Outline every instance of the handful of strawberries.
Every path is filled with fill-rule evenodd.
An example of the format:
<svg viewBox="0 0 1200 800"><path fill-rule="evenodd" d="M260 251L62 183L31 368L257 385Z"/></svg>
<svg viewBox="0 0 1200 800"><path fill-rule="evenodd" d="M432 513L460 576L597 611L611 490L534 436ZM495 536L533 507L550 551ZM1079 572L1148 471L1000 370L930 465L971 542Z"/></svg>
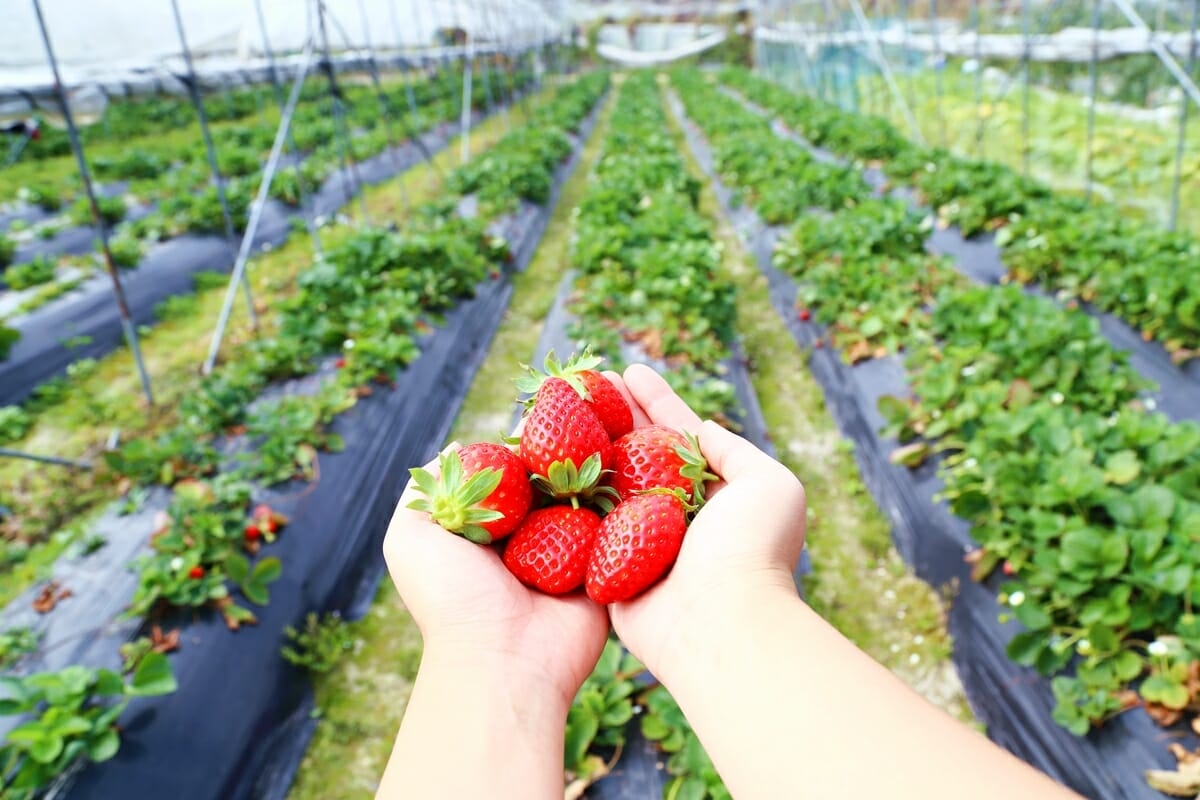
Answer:
<svg viewBox="0 0 1200 800"><path fill-rule="evenodd" d="M553 596L584 587L592 600L603 605L632 599L659 581L676 561L691 516L703 502L705 481L714 480L693 436L661 426L634 429L633 412L620 391L596 369L602 359L586 354L560 365L550 353L543 374L535 371L516 383L521 392L533 394L523 419L518 451L489 442L473 443L439 457L440 477L418 467L410 473L424 496L409 507L427 512L443 528L484 546L508 536L502 562L522 583Z"/></svg>

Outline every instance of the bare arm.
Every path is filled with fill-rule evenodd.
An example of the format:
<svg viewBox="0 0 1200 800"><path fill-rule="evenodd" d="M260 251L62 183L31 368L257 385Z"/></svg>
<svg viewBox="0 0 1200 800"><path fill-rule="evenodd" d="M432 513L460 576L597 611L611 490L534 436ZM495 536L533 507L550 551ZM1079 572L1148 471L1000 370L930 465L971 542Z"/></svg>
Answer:
<svg viewBox="0 0 1200 800"><path fill-rule="evenodd" d="M933 706L838 633L799 599L791 574L803 544L806 502L803 488L790 471L746 441L710 422L702 423L656 374L644 367L630 367L623 378L638 419L694 431L712 470L724 480L708 491L709 501L692 522L673 570L663 582L641 597L609 608L617 634L675 696L733 796L739 800L852 797L927 800L942 798L1066 798L1074 795Z"/></svg>

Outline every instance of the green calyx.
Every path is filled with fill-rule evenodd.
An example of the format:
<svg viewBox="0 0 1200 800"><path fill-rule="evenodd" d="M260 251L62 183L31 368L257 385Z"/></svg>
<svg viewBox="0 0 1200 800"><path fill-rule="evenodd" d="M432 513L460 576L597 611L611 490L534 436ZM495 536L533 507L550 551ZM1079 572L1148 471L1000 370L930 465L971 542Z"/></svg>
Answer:
<svg viewBox="0 0 1200 800"><path fill-rule="evenodd" d="M589 347L582 354L574 355L564 363L560 363L556 358L554 350L550 350L547 354L541 371L527 365L521 365L529 374L514 381L519 392L533 396L525 403L530 404L545 380L550 377L557 377L566 381L586 400L592 399L578 374L584 371L598 369L603 363L603 358L592 354Z"/></svg>
<svg viewBox="0 0 1200 800"><path fill-rule="evenodd" d="M491 544L492 536L481 524L503 519L503 513L479 505L498 488L503 476L501 471L485 467L466 479L460 455L455 450L439 455L440 478L422 468L411 468L410 474L425 497L416 499L409 504L410 509L429 513L432 519L445 529L478 544Z"/></svg>
<svg viewBox="0 0 1200 800"><path fill-rule="evenodd" d="M578 508L581 498L592 502L606 512L615 507L612 499L617 497L615 490L608 486L600 486L599 482L603 473L600 455L596 453L586 459L580 468L576 468L572 460L568 459L551 464L547 475L532 475L531 479L535 486L545 494L556 499L569 499L573 507Z"/></svg>
<svg viewBox="0 0 1200 800"><path fill-rule="evenodd" d="M683 460L684 464L680 469L681 476L692 481L692 495L696 509L703 505L706 499L704 495L704 484L709 481L718 480L718 476L712 473L708 469L707 461L701 453L697 437L686 430L683 434L687 440L687 446L678 445L674 448L677 455Z"/></svg>
<svg viewBox="0 0 1200 800"><path fill-rule="evenodd" d="M649 489L636 492L635 495L669 495L674 497L679 500L689 520L700 508L703 504L703 500L693 502L689 502L688 497L688 493L678 487L674 488L659 487L657 488Z"/></svg>

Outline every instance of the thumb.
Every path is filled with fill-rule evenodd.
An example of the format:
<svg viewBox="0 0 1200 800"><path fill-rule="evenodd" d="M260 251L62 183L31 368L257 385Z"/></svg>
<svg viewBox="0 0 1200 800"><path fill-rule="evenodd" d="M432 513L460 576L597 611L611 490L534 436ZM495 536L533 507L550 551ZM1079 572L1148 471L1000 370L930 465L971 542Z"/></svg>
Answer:
<svg viewBox="0 0 1200 800"><path fill-rule="evenodd" d="M749 441L708 419L699 427L698 438L701 451L712 471L728 483L756 475L764 476L771 475L777 470L782 468L780 464Z"/></svg>

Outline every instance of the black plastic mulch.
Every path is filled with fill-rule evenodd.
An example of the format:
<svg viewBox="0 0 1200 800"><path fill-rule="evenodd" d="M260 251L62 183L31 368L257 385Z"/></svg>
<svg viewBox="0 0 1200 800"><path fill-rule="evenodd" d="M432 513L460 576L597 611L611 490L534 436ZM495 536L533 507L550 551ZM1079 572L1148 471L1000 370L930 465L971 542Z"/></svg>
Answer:
<svg viewBox="0 0 1200 800"><path fill-rule="evenodd" d="M300 624L306 612L339 610L348 619L364 614L385 570L381 554L382 537L411 466L426 462L444 442L467 390L512 296L512 283L507 275L480 284L477 295L446 314L443 324L422 339L420 356L396 377L394 391L377 391L334 420L332 428L346 440L344 452L319 456L319 478L311 483L292 483L256 492L255 502L267 502L291 518L291 524L263 553L281 558L283 576L270 586L270 604L253 608L260 623L230 634L220 617L208 610L179 612L159 624L182 628L181 649L170 657L180 685L170 696L135 700L122 718L122 747L114 760L81 769L64 793L71 798L171 797L175 800L228 800L284 797L317 723L309 679L280 657L284 627ZM3 626L30 624L46 633L38 652L22 663L22 672L61 668L70 664L119 667L118 646L149 626L139 621L107 624L126 606L138 579L125 565L144 548L155 512L166 507L170 494L156 489L135 515L120 518L114 506L94 528L109 537L109 544L91 556L58 561L54 576L75 595L40 619L31 609L32 589L0 613ZM564 181L578 163L577 153L559 168L550 201L543 207L527 204L492 227L512 243L515 270L524 269L532 257ZM272 390L281 393L306 393L333 370L331 356L318 374ZM580 132L585 139L595 121L594 112Z"/></svg>
<svg viewBox="0 0 1200 800"><path fill-rule="evenodd" d="M123 345L123 334L108 274L96 274L67 294L9 323L22 334L6 359L0 361L0 405L20 403L39 385L64 372L71 363L82 358L98 358ZM193 274L202 271L230 271L238 244L229 245L223 237L188 234L152 247L136 269L121 271L121 279L134 322L139 326L155 323L155 306L168 297L193 291ZM421 150L410 140L400 146L360 162L351 172L338 168L309 199L309 216L329 218L353 199L353 173L365 184L380 184L422 161ZM269 198L253 242L255 250L282 244L291 233L291 219L303 218L303 211ZM429 152L442 151L459 132L459 123L445 123L420 135ZM88 228L73 229L72 237L87 235L89 244L95 236ZM491 115L477 116L475 124Z"/></svg>
<svg viewBox="0 0 1200 800"><path fill-rule="evenodd" d="M899 442L878 436L884 422L875 408L879 396L908 394L903 362L894 356L849 366L832 347L814 348L815 341L826 336L820 325L799 322L795 313L797 287L793 279L772 266L771 253L782 228L766 226L751 209L731 207L730 194L713 171L711 151L698 130L685 119L685 131L693 153L714 182L722 207L750 248L769 283L771 301L795 339L810 355L807 366L822 386L827 405L843 434L854 442L856 458L865 484L892 524L892 537L901 555L928 584L954 589L948 624L955 643L952 658L973 709L991 739L1058 780L1090 798L1159 798L1143 779L1143 770L1174 765L1165 744L1181 739L1181 732L1162 730L1139 710L1121 715L1085 738L1075 737L1051 719L1054 702L1048 680L1008 659L1005 647L1020 626L1000 623L996 587L972 581L964 555L974 548L968 525L932 499L942 486L932 461L913 471L890 463L888 456ZM931 754L930 769L936 769L936 754ZM683 118L682 104L675 102L676 112Z"/></svg>

